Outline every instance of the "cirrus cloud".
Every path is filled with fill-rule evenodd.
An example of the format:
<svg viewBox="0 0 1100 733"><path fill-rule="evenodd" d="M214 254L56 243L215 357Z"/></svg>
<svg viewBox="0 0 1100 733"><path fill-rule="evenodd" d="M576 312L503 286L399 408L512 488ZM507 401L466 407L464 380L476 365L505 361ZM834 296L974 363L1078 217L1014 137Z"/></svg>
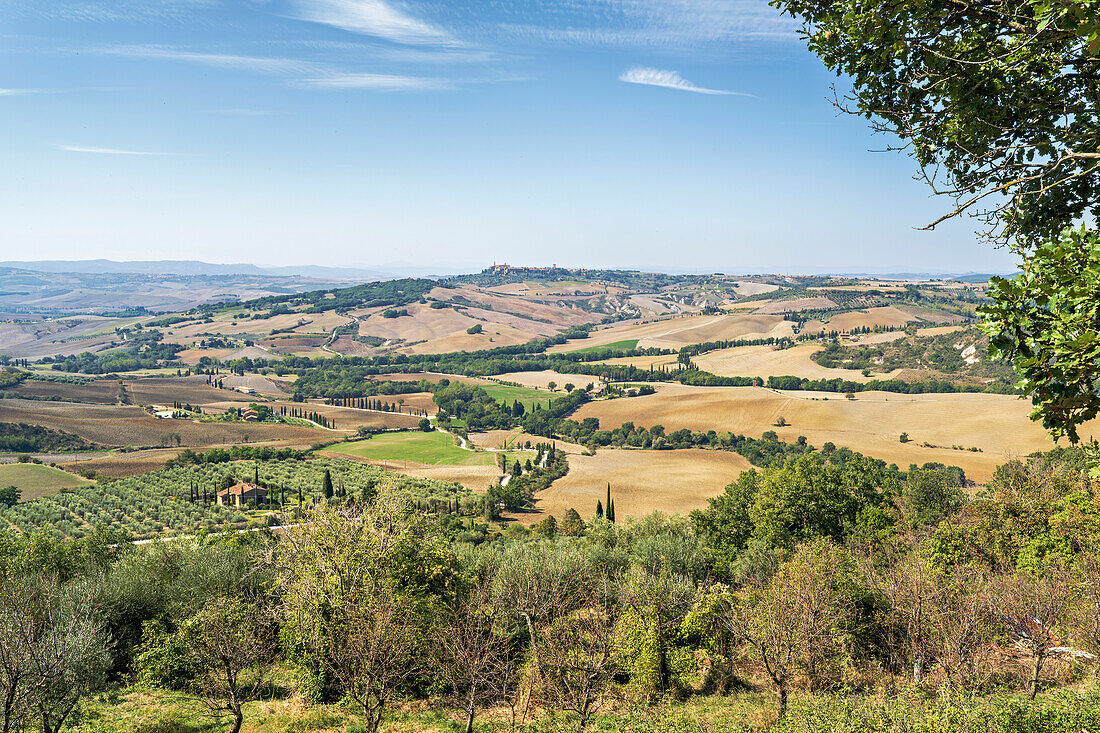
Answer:
<svg viewBox="0 0 1100 733"><path fill-rule="evenodd" d="M634 67L623 72L619 77L620 81L628 83L660 87L683 91L712 95L727 95L751 97L756 96L747 93L703 87L681 77L677 71L656 69L648 67Z"/></svg>

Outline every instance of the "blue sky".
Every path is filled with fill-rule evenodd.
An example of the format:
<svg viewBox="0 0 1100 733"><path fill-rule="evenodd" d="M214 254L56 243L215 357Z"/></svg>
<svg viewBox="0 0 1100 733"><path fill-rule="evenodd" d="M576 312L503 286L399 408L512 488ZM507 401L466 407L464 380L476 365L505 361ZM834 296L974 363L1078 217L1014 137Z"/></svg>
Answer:
<svg viewBox="0 0 1100 733"><path fill-rule="evenodd" d="M216 262L474 268L493 262L741 272L810 271L1004 271L1014 266L1011 254L975 242L973 221L947 223L933 232L916 231L948 206L913 179L913 163L900 154L868 152L888 145L859 119L838 116L828 99L834 79L797 39L797 24L758 0L544 0L540 2L408 0L0 0L0 259L199 259Z"/></svg>

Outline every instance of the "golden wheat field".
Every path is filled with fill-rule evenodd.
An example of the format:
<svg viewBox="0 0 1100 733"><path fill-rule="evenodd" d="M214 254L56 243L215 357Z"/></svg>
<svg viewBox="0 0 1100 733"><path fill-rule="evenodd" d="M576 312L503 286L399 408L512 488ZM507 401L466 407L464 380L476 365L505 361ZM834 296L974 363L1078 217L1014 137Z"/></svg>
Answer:
<svg viewBox="0 0 1100 733"><path fill-rule="evenodd" d="M700 388L663 384L653 396L591 402L580 409L573 418L597 417L605 430L629 421L641 426L663 425L667 429L720 430L757 437L772 429L785 441L792 441L802 434L818 449L829 441L906 468L911 463L939 462L964 468L969 478L983 483L997 465L1032 452L1054 447L1046 432L1028 418L1029 404L1012 396L973 393L910 395L875 392L858 393L853 401L835 393L781 392L760 388ZM956 446L981 448L982 452L951 449ZM790 424L784 428L774 426L781 416ZM907 432L911 442L900 443L899 435ZM1081 431L1085 438L1091 431Z"/></svg>
<svg viewBox="0 0 1100 733"><path fill-rule="evenodd" d="M569 455L569 473L538 494L535 511L516 515L523 524L534 523L552 514L560 520L571 507L586 518L594 514L597 501L605 501L607 483L611 484L617 518L644 516L655 511L684 514L707 505L707 499L717 495L744 470L753 470L748 461L736 453L695 449L660 451L600 449L595 456Z"/></svg>

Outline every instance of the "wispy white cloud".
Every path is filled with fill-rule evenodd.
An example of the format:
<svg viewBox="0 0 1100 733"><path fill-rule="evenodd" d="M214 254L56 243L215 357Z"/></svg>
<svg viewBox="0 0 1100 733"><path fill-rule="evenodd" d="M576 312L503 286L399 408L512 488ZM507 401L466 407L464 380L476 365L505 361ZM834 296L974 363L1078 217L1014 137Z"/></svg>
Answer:
<svg viewBox="0 0 1100 733"><path fill-rule="evenodd" d="M483 27L484 33L521 43L539 43L552 45L636 48L653 48L670 51L713 49L727 52L736 44L748 42L756 44L797 39L798 22L769 6L766 0L548 0L540 6L542 13L533 14L529 5L517 5L514 12L504 11L493 26Z"/></svg>
<svg viewBox="0 0 1100 733"><path fill-rule="evenodd" d="M24 88L22 89L0 88L0 97L9 96L18 96L43 93L43 90L35 89L28 89Z"/></svg>
<svg viewBox="0 0 1100 733"><path fill-rule="evenodd" d="M700 86L681 77L679 73L675 71L643 67L634 67L623 72L619 77L620 81L634 84L654 86L690 92L713 95L756 96L747 93L715 89Z"/></svg>
<svg viewBox="0 0 1100 733"><path fill-rule="evenodd" d="M281 76L300 87L339 89L356 89L382 91L434 91L452 88L453 84L445 79L432 77L347 71L325 63L290 58L251 56L187 51L157 46L127 46L108 49L109 53L134 57L162 59L200 64L229 69L249 71Z"/></svg>
<svg viewBox="0 0 1100 733"><path fill-rule="evenodd" d="M387 40L405 44L446 44L455 42L447 33L435 26L412 15L384 0L296 0L294 17L298 19L333 26L350 32L383 38Z"/></svg>
<svg viewBox="0 0 1100 733"><path fill-rule="evenodd" d="M168 152L142 151L88 146L74 146L70 145L56 144L55 148L62 151L80 153L131 156L170 156L175 157L189 155L185 154Z"/></svg>
<svg viewBox="0 0 1100 733"><path fill-rule="evenodd" d="M453 84L446 79L370 73L330 73L325 75L300 80L299 84L309 87L329 89L356 89L389 92L416 91L438 91L453 88Z"/></svg>
<svg viewBox="0 0 1100 733"><path fill-rule="evenodd" d="M311 61L289 58L253 56L230 54L197 52L160 46L139 45L113 47L105 50L110 54L138 58L171 60L195 63L222 68L281 75L318 73L324 69L323 65Z"/></svg>

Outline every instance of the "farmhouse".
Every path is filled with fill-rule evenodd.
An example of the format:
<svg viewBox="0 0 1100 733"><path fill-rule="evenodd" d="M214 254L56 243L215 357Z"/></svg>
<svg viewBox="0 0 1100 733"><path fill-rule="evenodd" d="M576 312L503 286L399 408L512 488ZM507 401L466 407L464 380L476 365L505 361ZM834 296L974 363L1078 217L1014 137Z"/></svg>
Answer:
<svg viewBox="0 0 1100 733"><path fill-rule="evenodd" d="M258 503L263 501L268 493L266 489L253 483L242 482L225 489L220 490L217 494L217 504L220 506L231 503L238 508L252 499Z"/></svg>
<svg viewBox="0 0 1100 733"><path fill-rule="evenodd" d="M250 407L242 410L241 413L241 418L246 421L250 422L254 422L258 420L258 415L255 409Z"/></svg>
<svg viewBox="0 0 1100 733"><path fill-rule="evenodd" d="M248 386L238 386L235 390L244 394L251 394L255 393L255 388Z"/></svg>
<svg viewBox="0 0 1100 733"><path fill-rule="evenodd" d="M163 410L161 411L157 411L153 414L158 418L165 419L170 419L174 418L175 414L174 410Z"/></svg>

